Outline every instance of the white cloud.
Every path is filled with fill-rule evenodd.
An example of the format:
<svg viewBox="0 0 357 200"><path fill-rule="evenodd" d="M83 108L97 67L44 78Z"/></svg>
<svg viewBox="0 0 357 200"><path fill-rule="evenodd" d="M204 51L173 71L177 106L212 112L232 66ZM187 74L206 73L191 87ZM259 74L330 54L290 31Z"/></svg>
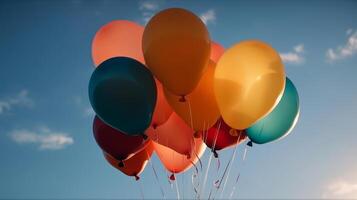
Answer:
<svg viewBox="0 0 357 200"><path fill-rule="evenodd" d="M95 115L95 113L90 105L88 107L88 105L87 101L84 101L82 97L78 96L74 96L73 100L74 102L78 107L81 111L84 117L91 117Z"/></svg>
<svg viewBox="0 0 357 200"><path fill-rule="evenodd" d="M349 28L348 30L347 28L346 35L350 35L353 31L353 29Z"/></svg>
<svg viewBox="0 0 357 200"><path fill-rule="evenodd" d="M91 108L93 107L89 107L85 109L84 110L84 116L91 117L95 115L95 113L93 109Z"/></svg>
<svg viewBox="0 0 357 200"><path fill-rule="evenodd" d="M147 0L139 2L139 9L141 12L142 16L142 20L146 23L148 22L155 13L155 12L159 10L160 6L160 2L156 0Z"/></svg>
<svg viewBox="0 0 357 200"><path fill-rule="evenodd" d="M53 131L49 129L46 127L40 127L36 132L23 129L13 130L10 134L11 139L15 142L19 144L36 144L40 150L59 150L64 148L74 143L73 137L69 137L67 133Z"/></svg>
<svg viewBox="0 0 357 200"><path fill-rule="evenodd" d="M13 106L21 106L30 107L34 105L33 100L29 97L28 93L29 94L28 90L24 90L26 89L22 90L15 95L4 99L2 100L0 100L0 114L5 113L3 112L11 110Z"/></svg>
<svg viewBox="0 0 357 200"><path fill-rule="evenodd" d="M297 44L293 49L293 51L289 52L280 53L280 56L284 63L300 64L304 62L305 59L304 59L303 55L305 51L304 48L304 44Z"/></svg>
<svg viewBox="0 0 357 200"><path fill-rule="evenodd" d="M207 25L209 23L215 23L216 19L216 15L215 10L211 9L209 10L208 10L200 15L201 20Z"/></svg>
<svg viewBox="0 0 357 200"><path fill-rule="evenodd" d="M354 30L350 29L346 31L346 32L348 36L347 41L345 44L341 45L334 49L333 48L329 48L326 53L326 58L328 62L332 62L350 57L356 54L357 54L357 30L353 31Z"/></svg>
<svg viewBox="0 0 357 200"><path fill-rule="evenodd" d="M331 183L326 187L326 191L323 195L324 198L347 199L348 198L356 199L357 197L357 182L349 182L345 180L340 180Z"/></svg>

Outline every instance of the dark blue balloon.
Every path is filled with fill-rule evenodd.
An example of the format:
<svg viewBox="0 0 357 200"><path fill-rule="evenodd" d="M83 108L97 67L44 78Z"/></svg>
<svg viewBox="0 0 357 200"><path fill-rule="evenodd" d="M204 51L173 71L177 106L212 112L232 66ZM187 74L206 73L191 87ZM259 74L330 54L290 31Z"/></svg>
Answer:
<svg viewBox="0 0 357 200"><path fill-rule="evenodd" d="M129 135L142 135L149 126L151 122L156 102L157 94L155 81L150 71L141 63L133 59L125 57L117 57L106 60L96 68L91 77L89 84L89 97L91 105L99 118L112 127Z"/></svg>

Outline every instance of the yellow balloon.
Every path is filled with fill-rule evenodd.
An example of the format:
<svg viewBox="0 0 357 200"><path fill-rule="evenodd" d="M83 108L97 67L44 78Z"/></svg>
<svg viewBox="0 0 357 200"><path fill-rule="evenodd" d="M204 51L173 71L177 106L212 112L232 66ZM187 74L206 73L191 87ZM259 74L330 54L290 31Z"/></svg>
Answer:
<svg viewBox="0 0 357 200"><path fill-rule="evenodd" d="M165 88L164 92L165 96L168 102L174 110L186 123L188 125L196 131L206 130L213 126L216 122L220 115L219 109L218 107L213 89L214 80L215 64L213 61L210 61L206 70L200 81L194 91L186 96L186 102L181 102L179 97L173 94Z"/></svg>
<svg viewBox="0 0 357 200"><path fill-rule="evenodd" d="M285 73L282 61L278 53L269 45L261 41L255 40L248 40L236 44L226 51L218 61L214 77L214 89L217 102L222 116L225 122L230 126L236 129L242 130L247 128L271 112L280 100L285 86Z"/></svg>
<svg viewBox="0 0 357 200"><path fill-rule="evenodd" d="M197 85L206 68L209 61L211 44L209 33L205 25L198 16L189 11L179 8L171 8L162 11L157 14L149 21L144 30L142 41L142 45L145 61L148 67L158 80L169 90L173 93L180 96L184 96L192 92Z"/></svg>

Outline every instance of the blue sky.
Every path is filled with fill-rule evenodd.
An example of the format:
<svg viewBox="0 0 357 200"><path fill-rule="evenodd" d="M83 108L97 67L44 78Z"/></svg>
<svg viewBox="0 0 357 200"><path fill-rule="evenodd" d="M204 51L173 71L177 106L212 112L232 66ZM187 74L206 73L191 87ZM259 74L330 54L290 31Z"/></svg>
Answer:
<svg viewBox="0 0 357 200"><path fill-rule="evenodd" d="M190 10L201 16L207 24L212 39L228 47L244 39L259 39L269 43L280 52L285 64L287 73L298 89L301 102L300 120L292 133L282 140L264 145L256 145L248 151L244 163L242 159L245 145L239 147L223 196L228 199L235 185L234 198L357 198L357 134L356 130L357 110L357 1L351 1L199 1L166 1L162 0L144 1L18 1L2 0L0 4L0 109L0 198L140 198L141 187L145 198L161 198L160 190L150 164L146 168L139 183L108 166L93 138L91 128L94 115L90 108L87 95L87 86L93 67L91 56L91 41L95 33L103 24L116 19L128 19L144 25L146 21L153 13L168 7L182 7ZM217 175L222 172L234 149L228 149L220 153L221 167L216 171L216 160L212 161L204 195L207 196ZM165 197L176 198L176 189L168 184L165 171L155 155L151 161L159 176L159 182L165 192ZM191 180L192 170L177 176L180 196L188 198L193 196ZM202 179L210 154L207 150L202 159L204 168L200 174ZM240 176L238 184L234 184L238 172ZM221 189L215 197L220 197Z"/></svg>

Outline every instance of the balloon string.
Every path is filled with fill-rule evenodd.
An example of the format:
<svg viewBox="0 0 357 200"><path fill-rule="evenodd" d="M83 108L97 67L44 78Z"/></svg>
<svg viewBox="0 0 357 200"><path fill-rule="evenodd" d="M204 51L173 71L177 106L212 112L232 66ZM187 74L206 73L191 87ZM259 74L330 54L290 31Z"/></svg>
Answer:
<svg viewBox="0 0 357 200"><path fill-rule="evenodd" d="M177 181L178 183L177 179L175 182L177 195L177 199L179 200L180 199L180 195L178 185Z"/></svg>
<svg viewBox="0 0 357 200"><path fill-rule="evenodd" d="M204 180L202 187L201 186L200 196L203 196L204 194L205 187L207 179L208 173L211 163L213 153L211 153L209 158L207 168L205 173Z"/></svg>
<svg viewBox="0 0 357 200"><path fill-rule="evenodd" d="M165 196L164 191L160 183L157 173L153 164L151 160L152 159L149 159L149 163L153 170L156 181L160 189L160 191L162 195L163 198L166 199ZM147 154L148 156L149 158L149 154Z"/></svg>
<svg viewBox="0 0 357 200"><path fill-rule="evenodd" d="M229 199L232 199L234 193L236 189L236 186L240 177L240 175L239 173L236 179L235 183L229 197Z"/></svg>
<svg viewBox="0 0 357 200"><path fill-rule="evenodd" d="M194 180L197 179L199 180L198 175L198 173L197 175L194 171L191 177L191 180L193 188L194 191L197 199L201 198L200 197L198 192L199 182L198 180L196 185Z"/></svg>
<svg viewBox="0 0 357 200"><path fill-rule="evenodd" d="M144 200L145 199L144 196L142 185L141 181L135 181L138 182L139 186L140 194L142 199Z"/></svg>
<svg viewBox="0 0 357 200"><path fill-rule="evenodd" d="M191 100L187 99L189 110L190 117L191 127L193 130L193 122L192 111L190 101Z"/></svg>
<svg viewBox="0 0 357 200"><path fill-rule="evenodd" d="M240 177L240 171L238 174L235 182L231 192L230 195L229 199L230 199L232 198L234 193L236 189L237 184ZM244 152L242 160L243 161L242 164L243 165L245 164L245 160L247 155L247 147L246 145Z"/></svg>
<svg viewBox="0 0 357 200"><path fill-rule="evenodd" d="M223 186L221 194L220 192L220 197L219 197L221 200L224 193L228 179L229 175L230 175L231 169L233 165L235 158L235 156L237 151L238 143L234 149L231 159L232 160L232 164L229 166L228 173L225 179L224 185ZM241 137L241 133L243 132L240 132L239 136L237 141L238 141L239 144L239 142Z"/></svg>

